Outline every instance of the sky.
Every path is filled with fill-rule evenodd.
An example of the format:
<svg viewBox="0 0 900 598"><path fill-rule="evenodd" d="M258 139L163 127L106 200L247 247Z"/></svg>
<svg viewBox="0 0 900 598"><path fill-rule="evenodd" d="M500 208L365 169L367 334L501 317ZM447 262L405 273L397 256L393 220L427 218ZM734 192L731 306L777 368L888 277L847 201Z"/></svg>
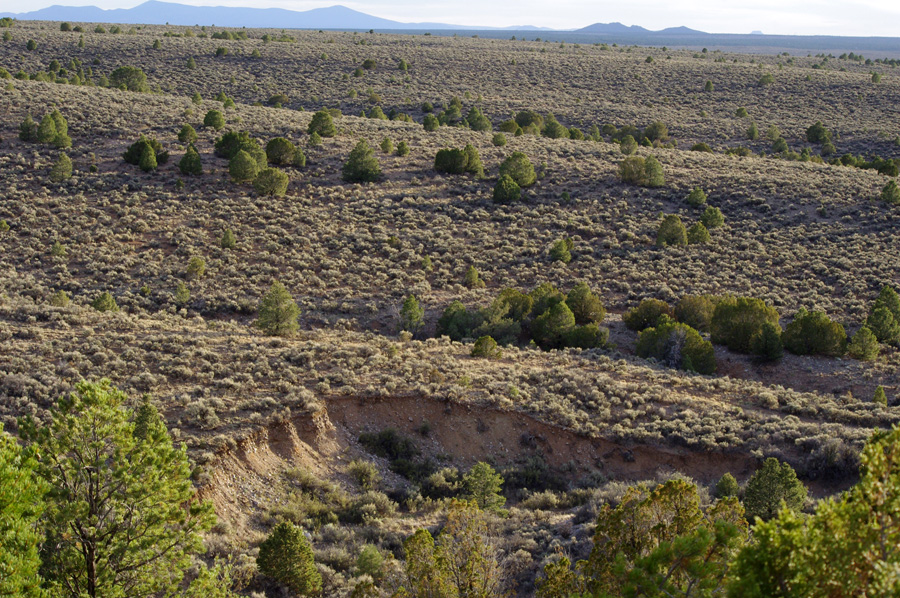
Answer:
<svg viewBox="0 0 900 598"><path fill-rule="evenodd" d="M638 25L654 30L676 26L684 26L712 33L749 33L757 30L767 34L881 36L900 37L900 0L746 0L726 3L721 0L536 0L329 0L166 0L185 4L215 6L276 7L300 11L340 4L379 17L405 22L439 22L463 25L507 26L530 25L572 30L597 22L620 22L626 25ZM0 12L27 12L55 4L74 5L93 5L102 8L131 8L144 0L0 0Z"/></svg>

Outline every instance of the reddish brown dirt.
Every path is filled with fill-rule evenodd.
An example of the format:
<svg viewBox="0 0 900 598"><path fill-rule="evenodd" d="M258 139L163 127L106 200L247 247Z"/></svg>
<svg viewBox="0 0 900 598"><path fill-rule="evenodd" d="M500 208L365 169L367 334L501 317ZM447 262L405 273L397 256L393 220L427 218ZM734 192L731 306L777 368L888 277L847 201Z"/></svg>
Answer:
<svg viewBox="0 0 900 598"><path fill-rule="evenodd" d="M345 464L363 453L356 441L361 432L393 428L413 438L425 453L460 467L467 467L476 462L490 459L497 465L509 465L525 455L541 453L551 467L562 470L572 479L597 470L610 478L630 481L653 478L660 472L679 471L702 483L712 483L727 471L741 479L750 476L757 462L748 455L701 452L678 448L643 445L626 445L576 434L563 428L544 423L527 414L482 406L451 403L429 398L403 397L364 399L352 397L328 400L326 411L311 415L302 415L260 430L241 442L236 449L221 453L210 467L211 479L200 495L213 501L218 515L237 529L246 529L251 515L281 501L281 474L289 468L302 468L326 479L342 478ZM430 429L426 437L418 432L426 421Z"/></svg>
<svg viewBox="0 0 900 598"><path fill-rule="evenodd" d="M416 438L420 447L431 455L449 455L457 465L465 466L491 457L497 465L511 464L524 455L539 451L553 468L565 468L576 477L592 471L600 471L610 478L633 480L652 478L658 471L677 470L705 483L715 481L724 473L729 471L741 479L755 470L756 460L747 455L704 452L668 447L619 444L611 441L583 436L566 429L544 423L527 414L488 407L445 402L433 399L408 397L376 399L347 398L328 401L328 410L332 421L355 438L363 431L375 431L391 427ZM426 438L417 432L426 421L431 429Z"/></svg>

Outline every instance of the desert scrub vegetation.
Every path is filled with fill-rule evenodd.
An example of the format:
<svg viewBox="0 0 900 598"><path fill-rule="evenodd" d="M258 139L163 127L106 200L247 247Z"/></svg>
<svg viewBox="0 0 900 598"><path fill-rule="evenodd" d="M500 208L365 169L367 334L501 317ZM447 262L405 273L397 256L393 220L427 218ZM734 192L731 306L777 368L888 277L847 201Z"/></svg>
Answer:
<svg viewBox="0 0 900 598"><path fill-rule="evenodd" d="M253 434L317 413L346 398L368 402L412 399L523 415L638 454L649 447L685 455L686 469L710 482L698 455L712 453L724 463L756 463L776 457L827 489L853 478L859 449L872 430L897 423L899 306L885 286L898 284L894 239L899 214L893 202L897 128L888 109L899 85L886 65L847 62L846 70L810 68L822 58L700 54L651 50L653 63L622 48L460 38L317 32L237 31L151 26L120 34L64 32L19 22L10 31L21 50L4 54L0 158L0 284L0 343L0 418L13 433L23 413L46 421L55 400L80 380L107 376L133 397L150 393L175 437L202 468ZM318 522L311 532L326 591L347 585L365 545L374 542L387 562L403 553L397 513L419 504L423 522L463 485L464 471L424 452L404 467L425 494L395 493L398 473L382 467L383 480L361 487L348 496L319 487L298 491L281 515ZM554 531L557 506L584 500L581 518L594 521L601 503L561 484L538 488L535 481L556 479L535 462L505 475L511 523L495 523L505 531L534 530L511 543L530 582L548 554L535 548L567 536ZM146 75L147 94L122 91L112 75L123 57ZM665 172L660 185L646 185L651 154ZM634 184L620 180L620 163L640 160ZM371 549L359 570L378 575ZM663 217L678 230L657 242ZM764 90L756 84L769 69L777 76ZM768 155L777 139L788 147L778 158ZM203 274L187 271L194 258L203 260ZM885 72L878 86L871 84L871 69ZM516 439L523 452L540 440ZM402 54L409 69L393 68Z"/></svg>

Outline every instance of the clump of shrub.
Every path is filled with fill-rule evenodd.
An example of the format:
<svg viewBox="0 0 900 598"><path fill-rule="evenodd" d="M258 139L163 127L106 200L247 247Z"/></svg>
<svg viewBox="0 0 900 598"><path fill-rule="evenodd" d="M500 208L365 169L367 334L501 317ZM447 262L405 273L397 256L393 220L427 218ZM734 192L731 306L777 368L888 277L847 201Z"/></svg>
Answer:
<svg viewBox="0 0 900 598"><path fill-rule="evenodd" d="M108 291L105 291L100 294L91 302L91 306L97 311L102 312L113 311L111 312L119 311L119 307L114 298Z"/></svg>
<svg viewBox="0 0 900 598"><path fill-rule="evenodd" d="M664 173L661 165L655 157L649 155L646 159L640 156L631 156L623 160L619 166L619 171L620 179L626 183L649 187L660 187L665 184Z"/></svg>
<svg viewBox="0 0 900 598"><path fill-rule="evenodd" d="M51 169L50 174L50 180L55 183L60 183L72 177L73 170L73 165L71 159L63 152Z"/></svg>
<svg viewBox="0 0 900 598"><path fill-rule="evenodd" d="M707 195L704 190L696 186L689 194L686 199L688 204L694 207L699 207L705 204L707 200Z"/></svg>
<svg viewBox="0 0 900 598"><path fill-rule="evenodd" d="M724 223L724 216L719 208L712 206L708 206L701 215L700 222L709 230L721 227Z"/></svg>
<svg viewBox="0 0 900 598"><path fill-rule="evenodd" d="M202 163L200 155L197 151L193 144L190 144L185 154L179 162L178 167L181 173L187 175L192 175L197 176L202 174Z"/></svg>
<svg viewBox="0 0 900 598"><path fill-rule="evenodd" d="M525 153L515 151L500 166L499 172L501 178L505 175L509 176L519 187L526 188L532 185L536 182L537 177L533 166Z"/></svg>
<svg viewBox="0 0 900 598"><path fill-rule="evenodd" d="M209 110L204 117L203 125L206 127L212 128L217 131L221 130L225 125L225 121L224 116L220 110Z"/></svg>
<svg viewBox="0 0 900 598"><path fill-rule="evenodd" d="M265 168L259 172L253 182L254 189L258 195L276 196L280 197L285 195L289 182L289 176L284 172L275 168Z"/></svg>
<svg viewBox="0 0 900 598"><path fill-rule="evenodd" d="M505 174L500 177L493 190L493 198L494 202L502 204L511 203L519 200L522 192L521 188L511 176Z"/></svg>
<svg viewBox="0 0 900 598"><path fill-rule="evenodd" d="M20 125L19 132L19 137L22 141L49 144L62 149L71 147L72 141L68 134L68 123L59 110L53 110L42 118L39 124L35 123L29 113Z"/></svg>
<svg viewBox="0 0 900 598"><path fill-rule="evenodd" d="M574 243L571 238L567 237L556 240L549 251L549 255L552 261L559 261L565 263L569 263L572 259L571 251L574 249Z"/></svg>
<svg viewBox="0 0 900 598"><path fill-rule="evenodd" d="M653 357L667 366L708 375L714 373L716 369L714 350L711 343L702 339L698 331L685 324L676 322L666 315L662 315L654 327L647 328L640 332L636 348L636 354L643 358Z"/></svg>
<svg viewBox="0 0 900 598"><path fill-rule="evenodd" d="M239 150L229 161L229 173L233 182L238 183L242 183L252 181L256 178L260 170L258 162L247 152L243 150Z"/></svg>
<svg viewBox="0 0 900 598"><path fill-rule="evenodd" d="M666 215L663 219L658 229L656 242L657 246L662 247L670 245L686 245L688 241L687 231L679 215Z"/></svg>
<svg viewBox="0 0 900 598"><path fill-rule="evenodd" d="M315 133L322 137L334 137L337 133L331 113L327 110L320 110L315 113L308 127L307 131L310 136Z"/></svg>
<svg viewBox="0 0 900 598"><path fill-rule="evenodd" d="M845 354L847 343L847 337L843 326L831 320L824 312L816 311L808 311L802 307L791 323L787 325L782 335L783 346L789 351L799 355L823 355L836 357Z"/></svg>
<svg viewBox="0 0 900 598"><path fill-rule="evenodd" d="M491 359L498 359L502 356L502 352L498 346L497 343L491 336L485 335L477 339L473 345L471 353L471 357L481 357Z"/></svg>
<svg viewBox="0 0 900 598"><path fill-rule="evenodd" d="M888 285L883 287L871 308L865 324L874 334L878 341L889 344L900 344L900 297L892 287Z"/></svg>
<svg viewBox="0 0 900 598"><path fill-rule="evenodd" d="M780 330L778 313L775 308L758 298L729 296L721 299L717 304L710 323L710 328L712 341L718 344L723 344L733 351L744 353L750 353L752 339L762 332L763 326L767 321Z"/></svg>
<svg viewBox="0 0 900 598"><path fill-rule="evenodd" d="M145 170L153 170L159 165L165 164L169 160L169 155L168 151L164 150L161 143L154 138L147 137L142 134L137 141L130 146L123 155L123 159L127 163L138 166ZM146 168L149 163L153 163L152 168Z"/></svg>
<svg viewBox="0 0 900 598"><path fill-rule="evenodd" d="M626 311L622 317L623 321L628 328L635 331L641 331L645 329L656 325L662 316L674 317L674 310L664 301L652 298L645 298L637 306Z"/></svg>
<svg viewBox="0 0 900 598"><path fill-rule="evenodd" d="M381 176L381 170L373 149L368 144L365 140L360 140L350 154L347 161L344 165L342 171L342 177L345 182L373 182L379 180Z"/></svg>

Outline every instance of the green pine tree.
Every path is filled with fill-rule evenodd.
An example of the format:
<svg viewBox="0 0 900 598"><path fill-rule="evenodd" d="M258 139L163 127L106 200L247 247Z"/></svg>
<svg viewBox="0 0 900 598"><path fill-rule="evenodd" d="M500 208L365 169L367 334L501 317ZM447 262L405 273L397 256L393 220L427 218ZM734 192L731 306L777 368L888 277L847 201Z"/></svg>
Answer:
<svg viewBox="0 0 900 598"><path fill-rule="evenodd" d="M39 461L37 472L50 487L44 521L48 536L43 558L50 584L63 590L66 596L146 596L168 594L180 585L193 556L203 550L202 534L215 522L212 503L197 500L185 447L175 448L161 418L150 405L142 409L138 417L124 406L128 398L104 379L97 383L78 382L73 393L58 402L47 425L28 418L21 421L20 431Z"/></svg>
<svg viewBox="0 0 900 598"><path fill-rule="evenodd" d="M265 540L260 544L257 565L261 573L274 579L296 593L304 596L317 595L322 589L322 579L315 566L313 552L301 529L289 522L282 522L276 526Z"/></svg>

